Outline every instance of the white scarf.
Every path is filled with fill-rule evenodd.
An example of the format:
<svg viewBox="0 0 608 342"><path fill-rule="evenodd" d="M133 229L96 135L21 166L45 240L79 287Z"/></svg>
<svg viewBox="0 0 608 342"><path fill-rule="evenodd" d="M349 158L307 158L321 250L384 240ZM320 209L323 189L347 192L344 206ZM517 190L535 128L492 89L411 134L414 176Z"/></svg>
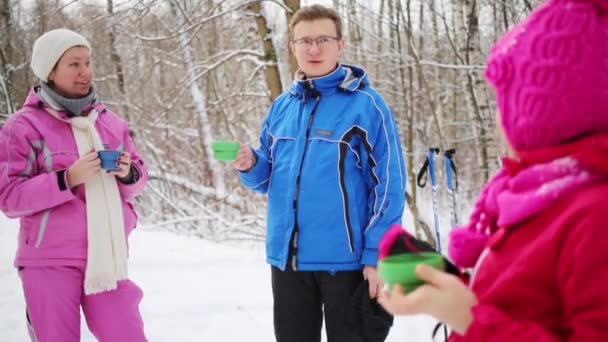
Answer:
<svg viewBox="0 0 608 342"><path fill-rule="evenodd" d="M88 248L87 263L85 274L84 286L85 294L88 295L116 289L118 280L127 279L127 248L120 194L115 176L108 174L102 169L98 174L84 183L85 188L87 223ZM60 120L70 122L80 157L94 150L98 151L104 149L101 139L95 127L95 122L99 114L94 109L86 116L80 116L65 120L61 119L58 113L50 108L46 110Z"/></svg>

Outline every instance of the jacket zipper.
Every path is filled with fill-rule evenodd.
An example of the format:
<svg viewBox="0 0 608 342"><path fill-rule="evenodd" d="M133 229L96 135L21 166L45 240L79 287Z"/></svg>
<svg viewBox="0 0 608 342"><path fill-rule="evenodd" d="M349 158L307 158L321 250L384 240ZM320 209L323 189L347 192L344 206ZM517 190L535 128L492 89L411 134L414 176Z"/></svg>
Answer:
<svg viewBox="0 0 608 342"><path fill-rule="evenodd" d="M308 140L316 111L320 102L320 94L314 87L313 81L305 81L305 90L303 94L303 102L306 103L306 93L309 92L315 98L316 102L308 119L304 144L304 149L301 158L298 173L296 177L296 181L294 195L292 205L293 203L294 221L294 227L290 244L291 268L292 266L293 271L297 271L297 261L298 243L299 227L297 221L297 211L299 192L302 168L308 145Z"/></svg>
<svg viewBox="0 0 608 342"><path fill-rule="evenodd" d="M490 248L485 248L480 255L480 256L472 271L471 276L469 280L469 287L471 290L476 279L477 272L478 272L482 264L483 263L490 252Z"/></svg>

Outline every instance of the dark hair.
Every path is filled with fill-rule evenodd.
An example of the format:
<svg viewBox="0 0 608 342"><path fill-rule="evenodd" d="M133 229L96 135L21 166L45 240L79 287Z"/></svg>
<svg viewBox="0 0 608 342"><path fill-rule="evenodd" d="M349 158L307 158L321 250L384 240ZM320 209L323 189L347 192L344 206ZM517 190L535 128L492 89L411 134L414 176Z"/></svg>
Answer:
<svg viewBox="0 0 608 342"><path fill-rule="evenodd" d="M342 23L340 18L338 14L334 9L317 4L314 5L301 7L293 16L291 21L289 25L292 33L294 28L300 21L312 21L320 19L329 19L333 21L335 25L337 36L338 38L342 38Z"/></svg>

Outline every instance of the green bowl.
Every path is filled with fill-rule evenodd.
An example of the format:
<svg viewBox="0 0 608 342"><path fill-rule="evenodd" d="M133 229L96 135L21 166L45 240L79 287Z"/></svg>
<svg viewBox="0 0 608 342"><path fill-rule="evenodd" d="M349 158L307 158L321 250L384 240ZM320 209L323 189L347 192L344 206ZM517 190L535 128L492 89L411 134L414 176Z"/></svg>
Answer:
<svg viewBox="0 0 608 342"><path fill-rule="evenodd" d="M211 145L215 159L220 160L235 160L240 146L239 142L223 141L214 141Z"/></svg>
<svg viewBox="0 0 608 342"><path fill-rule="evenodd" d="M425 252L421 253L411 253L395 255L384 258L378 261L378 274L391 289L394 284L399 284L403 287L405 291L410 292L424 283L424 282L417 277L415 273L415 269L418 264L426 264L440 270L445 269L445 262L442 255L432 252Z"/></svg>

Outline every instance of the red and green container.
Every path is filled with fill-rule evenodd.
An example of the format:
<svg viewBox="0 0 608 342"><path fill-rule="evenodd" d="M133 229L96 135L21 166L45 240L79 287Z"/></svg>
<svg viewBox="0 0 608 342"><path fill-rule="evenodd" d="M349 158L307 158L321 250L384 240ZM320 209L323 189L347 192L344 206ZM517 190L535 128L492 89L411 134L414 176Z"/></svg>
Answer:
<svg viewBox="0 0 608 342"><path fill-rule="evenodd" d="M378 261L378 271L379 275L383 280L392 289L393 285L400 284L406 292L411 292L419 286L425 283L417 277L415 273L416 266L420 264L426 264L440 270L445 269L445 262L443 256L434 252L423 252L421 253L407 253L388 256Z"/></svg>

